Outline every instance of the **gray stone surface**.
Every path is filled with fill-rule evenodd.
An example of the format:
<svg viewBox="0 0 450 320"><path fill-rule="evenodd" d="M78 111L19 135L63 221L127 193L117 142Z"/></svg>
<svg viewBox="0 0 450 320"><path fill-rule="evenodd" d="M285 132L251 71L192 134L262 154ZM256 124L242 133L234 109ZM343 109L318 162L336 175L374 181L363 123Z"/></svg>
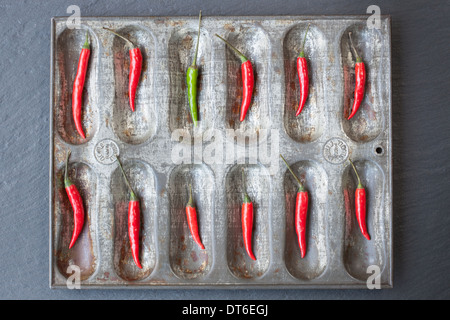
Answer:
<svg viewBox="0 0 450 320"><path fill-rule="evenodd" d="M197 15L200 8L207 15L279 15L302 14L364 14L368 4L351 1L338 1L331 3L324 1L192 1L84 1L21 1L7 0L0 3L1 24L4 35L0 38L2 81L0 88L0 204L0 299L267 299L450 299L450 259L448 230L450 222L448 207L450 140L448 119L450 115L449 100L448 57L450 53L447 36L450 30L448 18L450 12L448 1L423 2L419 1L376 1L382 13L392 15L393 150L394 162L394 288L383 290L138 290L50 290L48 277L49 201L48 183L49 157L50 17L67 15L67 6L78 4L84 16Z"/></svg>

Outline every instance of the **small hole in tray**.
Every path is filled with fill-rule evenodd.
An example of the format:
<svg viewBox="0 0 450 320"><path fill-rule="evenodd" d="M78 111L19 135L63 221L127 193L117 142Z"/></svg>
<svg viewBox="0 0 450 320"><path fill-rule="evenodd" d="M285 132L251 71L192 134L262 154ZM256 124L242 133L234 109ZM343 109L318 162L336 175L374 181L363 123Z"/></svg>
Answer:
<svg viewBox="0 0 450 320"><path fill-rule="evenodd" d="M377 155L382 155L384 152L383 148L381 146L377 146L379 147L376 147L375 151Z"/></svg>

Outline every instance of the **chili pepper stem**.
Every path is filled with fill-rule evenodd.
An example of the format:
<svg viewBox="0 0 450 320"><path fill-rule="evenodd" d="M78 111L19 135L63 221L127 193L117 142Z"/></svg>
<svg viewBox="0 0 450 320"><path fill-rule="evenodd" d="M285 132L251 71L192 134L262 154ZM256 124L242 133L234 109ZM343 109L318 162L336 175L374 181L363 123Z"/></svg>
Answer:
<svg viewBox="0 0 450 320"><path fill-rule="evenodd" d="M121 163L118 157L116 155L116 158L117 160L122 173L125 179L126 184L130 191L130 201L137 201L138 199L137 195L136 195L131 187L131 186L125 173Z"/></svg>
<svg viewBox="0 0 450 320"><path fill-rule="evenodd" d="M357 188L364 188L362 184L358 173L355 166L351 160L349 159L350 162L356 175L358 180L358 184Z"/></svg>
<svg viewBox="0 0 450 320"><path fill-rule="evenodd" d="M137 47L133 42L121 35L117 33L113 30L105 27L102 28L111 32L115 35L127 42L127 43L131 48L132 49L137 48Z"/></svg>
<svg viewBox="0 0 450 320"><path fill-rule="evenodd" d="M69 150L66 157L65 165L64 182L66 188L73 184L72 183L69 178L68 175L68 163L71 152L70 150Z"/></svg>
<svg viewBox="0 0 450 320"><path fill-rule="evenodd" d="M243 185L244 201L242 202L246 203L250 203L251 202L250 198L247 193L246 182L244 168L242 168L242 177Z"/></svg>
<svg viewBox="0 0 450 320"><path fill-rule="evenodd" d="M200 10L199 17L198 30L198 34L197 39L196 49L192 65L191 64L191 68L195 68L197 67L196 64L198 52L199 47L200 31L201 21L202 15Z"/></svg>
<svg viewBox="0 0 450 320"><path fill-rule="evenodd" d="M356 62L362 62L362 60L358 54L354 46L352 39L352 32L349 32L350 45L351 47L354 52L356 58Z"/></svg>
<svg viewBox="0 0 450 320"><path fill-rule="evenodd" d="M191 207L195 207L193 199L192 191L192 187L190 183L189 185L189 199L187 205L187 206Z"/></svg>
<svg viewBox="0 0 450 320"><path fill-rule="evenodd" d="M303 41L299 56L299 57L303 57L305 56L304 53L304 46L306 39L307 34L310 26L310 23L309 23L306 30Z"/></svg>
<svg viewBox="0 0 450 320"><path fill-rule="evenodd" d="M84 49L90 49L89 36L88 38L89 33L90 32L86 31L86 38L84 43L82 47Z"/></svg>
<svg viewBox="0 0 450 320"><path fill-rule="evenodd" d="M280 153L280 156L286 165L291 174L292 174L298 183L299 185L299 192L303 192L304 191L304 187L300 180L295 174L282 155Z"/></svg>
<svg viewBox="0 0 450 320"><path fill-rule="evenodd" d="M67 153L65 164L65 173L64 180L68 180L68 161L71 153L70 149Z"/></svg>
<svg viewBox="0 0 450 320"><path fill-rule="evenodd" d="M215 34L218 38L225 42L229 47L233 49L240 58L242 63L243 63L249 60L246 56L245 56L237 49L233 46L226 40L220 36L216 34Z"/></svg>

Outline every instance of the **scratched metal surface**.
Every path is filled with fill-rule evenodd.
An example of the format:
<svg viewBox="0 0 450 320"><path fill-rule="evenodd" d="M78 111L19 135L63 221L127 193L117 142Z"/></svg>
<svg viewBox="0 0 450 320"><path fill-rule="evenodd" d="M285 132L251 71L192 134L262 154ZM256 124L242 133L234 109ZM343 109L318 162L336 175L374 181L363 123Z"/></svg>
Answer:
<svg viewBox="0 0 450 320"><path fill-rule="evenodd" d="M392 199L390 19L383 16L380 29L367 29L365 16L277 16L271 17L203 17L198 62L200 70L199 108L201 123L194 130L190 121L186 96L185 73L193 58L198 20L194 17L127 17L83 18L82 29L67 29L66 18L54 18L52 25L52 56L50 194L50 287L65 288L73 264L81 269L81 288L366 288L368 266L376 265L381 272L380 281L383 287L392 287ZM114 157L119 153L134 189L142 200L141 258L143 270L134 267L127 237L127 190ZM83 122L87 138L82 142L75 130L71 115L71 91L79 53L87 30L92 49L84 91ZM282 153L305 184L311 199L308 214L308 253L304 259L300 258L293 227L293 215L297 186L278 156ZM72 153L69 174L82 193L87 214L85 227L75 247L68 250L72 227L72 212L63 186L64 160L69 149ZM103 25L115 29L137 43L143 51L144 65L136 100L136 112L130 112L127 99L128 55L124 42L104 30ZM240 61L215 35L223 35L252 60L256 77L254 98L245 122L239 123L238 116L241 96ZM248 193L256 205L253 246L257 261L250 260L243 249L239 212L242 199L241 168L246 172ZM367 67L366 94L360 110L352 120L347 121L354 87L353 62L348 41L348 31L353 31L354 42ZM347 158L354 160L368 194L368 225L372 241L366 241L357 229L353 205L356 182ZM294 117L299 96L295 62L308 23L312 23L304 47L310 70L310 96L300 117ZM199 216L200 234L207 250L201 251L192 241L185 220L184 207L188 201L187 186L192 183ZM187 156L187 163L179 163L180 155Z"/></svg>

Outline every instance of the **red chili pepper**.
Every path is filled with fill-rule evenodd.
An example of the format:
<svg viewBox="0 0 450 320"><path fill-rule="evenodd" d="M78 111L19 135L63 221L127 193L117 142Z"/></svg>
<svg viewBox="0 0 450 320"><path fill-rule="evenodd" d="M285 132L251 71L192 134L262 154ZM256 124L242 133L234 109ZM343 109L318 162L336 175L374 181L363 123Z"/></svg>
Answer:
<svg viewBox="0 0 450 320"><path fill-rule="evenodd" d="M352 112L348 118L348 120L352 118L357 112L364 97L365 83L366 79L366 75L365 66L357 52L353 44L351 36L352 32L349 32L349 36L351 47L356 57L355 70L355 86L354 99L352 108Z"/></svg>
<svg viewBox="0 0 450 320"><path fill-rule="evenodd" d="M74 82L73 86L72 99L72 107L73 119L77 130L81 136L85 139L85 134L83 130L81 121L82 109L82 96L87 69L90 52L90 48L88 34L86 31L86 39L84 44L83 44L78 63L77 71Z"/></svg>
<svg viewBox="0 0 450 320"><path fill-rule="evenodd" d="M242 169L242 174L244 194L244 200L242 206L241 219L243 234L244 245L248 255L252 260L256 260L256 259L252 251L252 241L253 219L254 214L253 211L253 204L250 199L248 195L246 190L245 183L244 169Z"/></svg>
<svg viewBox="0 0 450 320"><path fill-rule="evenodd" d="M240 58L242 63L241 66L243 86L243 96L240 113L240 122L244 121L246 115L249 108L251 102L254 84L254 77L253 68L250 60L223 38L216 34L216 36L226 43L226 44L232 48Z"/></svg>
<svg viewBox="0 0 450 320"><path fill-rule="evenodd" d="M68 161L71 153L70 150L67 154L65 166L65 170L64 183L66 192L69 198L69 200L73 209L74 219L74 228L71 240L69 245L69 249L72 248L82 230L84 223L84 215L85 215L82 197L76 187L71 181L68 176Z"/></svg>
<svg viewBox="0 0 450 320"><path fill-rule="evenodd" d="M137 87L139 83L140 75L141 73L143 60L142 55L140 48L128 39L120 35L114 31L105 27L103 28L111 32L122 39L126 41L130 48L129 50L130 60L129 83L129 103L132 111L135 112L135 98Z"/></svg>
<svg viewBox="0 0 450 320"><path fill-rule="evenodd" d="M306 40L306 36L309 29L310 24L308 24L307 30L306 30L301 50L298 58L297 59L297 69L300 87L300 97L299 106L296 113L296 117L300 114L304 106L308 96L309 87L309 83L308 70L307 61L304 54L304 45Z"/></svg>
<svg viewBox="0 0 450 320"><path fill-rule="evenodd" d="M358 184L357 188L355 192L355 208L356 216L359 226L361 232L367 240L371 240L367 230L366 223L366 194L365 189L361 183L360 178L356 169L352 161L349 160L358 179Z"/></svg>
<svg viewBox="0 0 450 320"><path fill-rule="evenodd" d="M125 179L126 184L130 191L130 196L128 210L128 231L131 251L134 261L138 268L142 269L139 259L139 245L140 223L140 210L139 199L131 187L123 168L121 163L118 157L116 157L123 175Z"/></svg>
<svg viewBox="0 0 450 320"><path fill-rule="evenodd" d="M192 188L190 184L189 187L189 200L186 206L186 208L187 222L192 236L194 240L199 246L202 250L206 248L204 246L202 243L201 239L199 235L199 231L198 224L196 208L193 201L192 192Z"/></svg>
<svg viewBox="0 0 450 320"><path fill-rule="evenodd" d="M306 243L306 228L308 205L308 192L305 190L303 185L287 163L283 156L280 154L288 169L294 177L299 184L299 188L297 194L296 201L294 222L295 228L297 234L298 242L301 254L301 258L305 258L307 246Z"/></svg>

